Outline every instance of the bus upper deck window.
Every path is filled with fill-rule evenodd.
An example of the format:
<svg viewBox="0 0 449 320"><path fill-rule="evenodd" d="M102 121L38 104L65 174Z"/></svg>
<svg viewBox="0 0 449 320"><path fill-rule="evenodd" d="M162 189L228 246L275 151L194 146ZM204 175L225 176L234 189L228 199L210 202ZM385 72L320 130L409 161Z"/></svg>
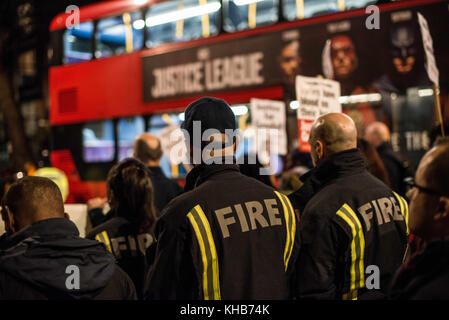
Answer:
<svg viewBox="0 0 449 320"><path fill-rule="evenodd" d="M92 59L92 46L93 22L84 22L70 29L67 29L64 33L64 53L63 64L70 64L85 61Z"/></svg>
<svg viewBox="0 0 449 320"><path fill-rule="evenodd" d="M109 162L114 160L115 151L114 134L113 124L112 120L106 120L102 121L99 121L87 123L83 126L82 132L83 148L83 155L84 161L89 163L94 162Z"/></svg>
<svg viewBox="0 0 449 320"><path fill-rule="evenodd" d="M133 117L123 118L118 121L118 131L119 151L119 155L118 160L120 161L124 159L129 157L133 157L133 144L136 136L144 132L145 130L145 123L143 118L139 116Z"/></svg>
<svg viewBox="0 0 449 320"><path fill-rule="evenodd" d="M303 0L299 1L295 0L284 0L284 6L283 10L284 18L290 21L299 19L308 18L315 16L334 13L340 11L345 10L345 1L333 0Z"/></svg>
<svg viewBox="0 0 449 320"><path fill-rule="evenodd" d="M278 10L279 0L223 0L224 12L223 11L224 21L224 29L228 32L233 32L272 24L278 22Z"/></svg>
<svg viewBox="0 0 449 320"><path fill-rule="evenodd" d="M379 1L373 0L345 0L345 10L349 10L354 9L361 8L374 4L375 4Z"/></svg>
<svg viewBox="0 0 449 320"><path fill-rule="evenodd" d="M167 1L155 4L149 8L146 17L146 22L148 33L148 38L147 47L153 47L165 43L185 41L212 36L218 33L219 13L221 6L219 1L215 0L184 0L180 1Z"/></svg>
<svg viewBox="0 0 449 320"><path fill-rule="evenodd" d="M142 48L143 46L143 31L144 23L141 12L137 12L125 13L119 16L102 19L98 22L96 37L96 50L95 54L96 58L106 57L125 53L129 53Z"/></svg>

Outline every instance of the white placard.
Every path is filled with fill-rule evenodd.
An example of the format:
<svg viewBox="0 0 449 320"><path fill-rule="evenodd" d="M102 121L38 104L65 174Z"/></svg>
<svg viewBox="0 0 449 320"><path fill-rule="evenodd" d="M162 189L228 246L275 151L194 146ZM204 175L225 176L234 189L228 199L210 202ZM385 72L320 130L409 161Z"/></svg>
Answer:
<svg viewBox="0 0 449 320"><path fill-rule="evenodd" d="M169 160L172 165L177 165L182 163L186 163L187 156L186 151L186 146L184 140L184 136L181 130L179 125L172 125L167 126L158 133L158 137L160 140L161 146L163 153L167 156Z"/></svg>
<svg viewBox="0 0 449 320"><path fill-rule="evenodd" d="M342 113L342 108L339 99L341 91L339 82L333 80L318 78L300 76L296 76L296 92L299 105L297 109L299 150L303 152L309 152L310 148L308 141L309 136L312 123L320 116L329 113Z"/></svg>
<svg viewBox="0 0 449 320"><path fill-rule="evenodd" d="M439 71L436 64L433 47L433 42L432 37L430 33L427 21L419 12L417 13L423 41L423 46L425 51L426 57L426 61L425 66L429 79L439 87Z"/></svg>
<svg viewBox="0 0 449 320"><path fill-rule="evenodd" d="M339 82L333 80L300 76L296 76L296 92L299 105L297 113L298 119L314 120L320 116L328 113L341 112L342 110L339 100L340 94L340 86Z"/></svg>
<svg viewBox="0 0 449 320"><path fill-rule="evenodd" d="M270 153L276 153L280 155L287 155L286 118L285 103L281 101L258 99L251 99L250 104L252 123L254 127L257 143L258 153L270 150Z"/></svg>

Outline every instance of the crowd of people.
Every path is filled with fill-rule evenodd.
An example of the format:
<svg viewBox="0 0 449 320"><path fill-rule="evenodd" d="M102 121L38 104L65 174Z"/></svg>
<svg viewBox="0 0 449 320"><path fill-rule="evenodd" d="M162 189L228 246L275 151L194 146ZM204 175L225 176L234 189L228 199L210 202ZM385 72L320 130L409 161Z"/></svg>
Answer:
<svg viewBox="0 0 449 320"><path fill-rule="evenodd" d="M314 122L310 134L311 156L295 152L289 159L289 170L282 175L279 191L269 178L260 174L260 165L238 165L234 155L239 140L227 136L227 129L236 130L235 116L227 103L219 98L203 97L186 107L182 128L191 134L195 121L201 121L201 136L210 128L221 133L198 145L188 137L186 141L191 158L195 152L208 153L208 161L195 164L187 176L184 189L164 175L158 164L162 155L160 140L147 133L137 136L134 145L134 156L117 163L107 176L107 198L92 199L87 205L91 229L85 238L80 237L77 228L65 211L62 197L57 185L47 178L26 176L16 181L9 181L2 202L1 212L6 231L0 239L0 299L93 299L148 300L329 299L336 300L375 299L449 299L449 254L449 140L440 138L421 160L414 179L408 169L392 150L387 126L377 121L368 127L363 139L359 137L354 120L342 113L332 113L321 116ZM216 148L206 148L213 143Z"/></svg>

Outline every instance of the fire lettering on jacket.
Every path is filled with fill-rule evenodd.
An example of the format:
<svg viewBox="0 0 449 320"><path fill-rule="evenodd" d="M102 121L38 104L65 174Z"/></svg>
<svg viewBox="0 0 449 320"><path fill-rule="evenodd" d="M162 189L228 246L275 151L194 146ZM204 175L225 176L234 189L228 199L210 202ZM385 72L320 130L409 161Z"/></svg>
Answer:
<svg viewBox="0 0 449 320"><path fill-rule="evenodd" d="M237 204L216 210L214 210L222 232L223 238L226 238L230 236L229 230L229 226L238 222L240 224L241 232L247 232L251 230L255 230L258 228L265 228L271 226L282 225L282 220L279 218L280 212L277 206L277 201L274 199L264 199L263 203L259 201L249 201L241 204Z"/></svg>
<svg viewBox="0 0 449 320"><path fill-rule="evenodd" d="M370 231L371 227L372 227L371 223L375 214L376 218L375 221L379 226L385 223L389 223L391 221L403 221L404 217L401 213L401 209L397 201L394 197L383 197L366 203L358 208L359 213L361 214L364 220L367 232Z"/></svg>

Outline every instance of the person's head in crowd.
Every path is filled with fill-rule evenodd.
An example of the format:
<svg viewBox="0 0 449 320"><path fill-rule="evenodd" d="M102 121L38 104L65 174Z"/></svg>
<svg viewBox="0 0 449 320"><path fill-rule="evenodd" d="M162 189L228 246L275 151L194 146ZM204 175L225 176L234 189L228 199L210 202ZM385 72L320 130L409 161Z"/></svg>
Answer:
<svg viewBox="0 0 449 320"><path fill-rule="evenodd" d="M30 225L40 221L55 218L68 218L68 216L64 211L64 206L62 196L58 187L54 182L47 178L34 176L26 176L11 185L4 197L2 203L2 217L5 223L5 227L7 234L11 235Z"/></svg>
<svg viewBox="0 0 449 320"><path fill-rule="evenodd" d="M389 129L387 125L381 122L374 122L367 126L367 127L365 131L365 136L364 138L371 144L375 147L377 147L383 143L385 142L389 142L390 140L390 133Z"/></svg>
<svg viewBox="0 0 449 320"><path fill-rule="evenodd" d="M295 40L288 43L282 48L280 58L280 66L283 72L286 83L294 86L296 77L298 75L301 73L301 69L302 59L300 53L300 44L298 40Z"/></svg>
<svg viewBox="0 0 449 320"><path fill-rule="evenodd" d="M160 160L163 154L160 142L158 138L150 134L145 132L137 136L134 142L134 157L138 159L148 166L160 166Z"/></svg>
<svg viewBox="0 0 449 320"><path fill-rule="evenodd" d="M437 140L441 138L442 138L442 133L440 124L439 124L432 127L429 133L429 139L430 141L429 146L434 146ZM449 134L449 125L447 124L446 123L443 127L443 129L446 135Z"/></svg>
<svg viewBox="0 0 449 320"><path fill-rule="evenodd" d="M368 171L388 186L390 186L390 181L388 173L375 147L366 140L364 139L357 139L357 145L360 150L364 156L367 163L367 167Z"/></svg>
<svg viewBox="0 0 449 320"><path fill-rule="evenodd" d="M203 97L191 103L185 110L185 120L181 126L184 131L187 146L191 162L194 166L203 163L209 164L214 163L228 163L223 159L233 159L238 143L238 136L235 135L236 125L235 115L227 102L221 99L210 97Z"/></svg>
<svg viewBox="0 0 449 320"><path fill-rule="evenodd" d="M142 162L136 159L128 158L112 167L108 174L107 181L107 196L111 209L118 216L125 218L139 227L139 231L147 231L153 224L156 219L156 216L153 201L153 188L150 176L150 172Z"/></svg>
<svg viewBox="0 0 449 320"><path fill-rule="evenodd" d="M447 140L441 140L437 145L427 152L421 160L415 175L415 180L412 188L408 191L407 195L410 200L410 214L409 221L410 231L414 234L420 237L426 242L437 240L449 235L449 144Z"/></svg>
<svg viewBox="0 0 449 320"><path fill-rule="evenodd" d="M353 149L357 147L357 131L353 120L348 116L342 113L330 113L319 117L314 123L313 122L309 138L309 143L311 147L311 154L313 165L318 166L331 155L343 151Z"/></svg>

